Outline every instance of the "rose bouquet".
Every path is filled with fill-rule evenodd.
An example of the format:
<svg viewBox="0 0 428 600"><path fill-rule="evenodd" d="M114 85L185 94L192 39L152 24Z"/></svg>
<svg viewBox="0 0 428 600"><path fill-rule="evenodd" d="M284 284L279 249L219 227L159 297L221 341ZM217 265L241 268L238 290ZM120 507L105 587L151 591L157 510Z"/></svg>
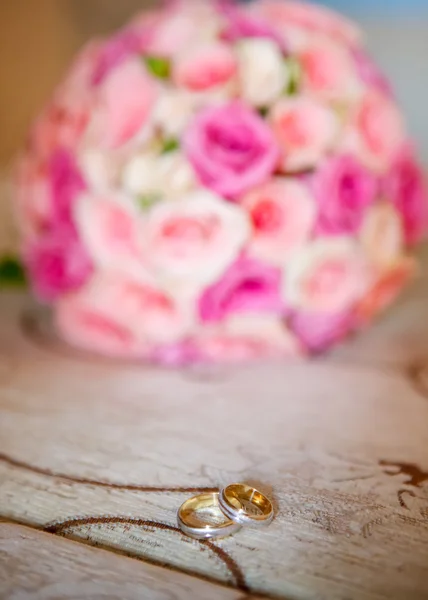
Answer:
<svg viewBox="0 0 428 600"><path fill-rule="evenodd" d="M16 172L16 205L25 262L36 296L52 305L57 329L69 343L105 354L170 364L200 361L235 361L319 352L362 327L393 300L416 270L410 249L423 237L427 222L427 200L422 174L388 83L365 52L359 28L341 16L319 6L292 1L260 0L242 7L231 2L179 0L138 16L111 39L90 43L79 56L32 128Z"/></svg>

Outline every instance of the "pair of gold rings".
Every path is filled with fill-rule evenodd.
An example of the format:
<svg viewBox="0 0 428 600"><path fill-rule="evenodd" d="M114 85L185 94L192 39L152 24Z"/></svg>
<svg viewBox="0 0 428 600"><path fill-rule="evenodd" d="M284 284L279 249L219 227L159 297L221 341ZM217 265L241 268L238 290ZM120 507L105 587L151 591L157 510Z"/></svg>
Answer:
<svg viewBox="0 0 428 600"><path fill-rule="evenodd" d="M273 506L270 500L258 490L248 485L241 483L235 483L225 487L218 492L206 493L188 499L180 507L177 514L178 524L182 532L195 539L205 539L226 537L235 533L244 525L263 526L270 524L274 515Z"/></svg>

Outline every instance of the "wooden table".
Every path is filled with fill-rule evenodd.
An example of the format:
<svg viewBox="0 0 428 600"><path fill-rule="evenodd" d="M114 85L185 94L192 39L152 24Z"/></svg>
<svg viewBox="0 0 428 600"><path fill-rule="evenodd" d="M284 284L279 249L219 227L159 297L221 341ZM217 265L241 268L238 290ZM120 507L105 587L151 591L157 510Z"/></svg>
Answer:
<svg viewBox="0 0 428 600"><path fill-rule="evenodd" d="M219 598L241 600L255 596L301 599L416 600L428 597L428 278L426 274L410 289L397 307L372 329L325 358L308 363L168 371L116 363L79 354L56 341L46 320L23 294L0 293L0 535L0 597L9 599L58 598ZM199 491L237 480L255 482L274 497L277 514L273 524L265 530L243 530L223 541L194 541L182 535L176 527L176 510L184 499Z"/></svg>

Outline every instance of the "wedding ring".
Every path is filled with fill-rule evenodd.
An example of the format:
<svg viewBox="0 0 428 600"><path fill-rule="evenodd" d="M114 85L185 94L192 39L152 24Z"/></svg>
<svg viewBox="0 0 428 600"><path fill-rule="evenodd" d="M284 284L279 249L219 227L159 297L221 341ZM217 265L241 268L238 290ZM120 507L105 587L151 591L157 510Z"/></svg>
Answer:
<svg viewBox="0 0 428 600"><path fill-rule="evenodd" d="M219 505L224 514L237 524L244 525L253 525L260 526L270 524L274 515L273 506L270 500L266 496L256 489L245 484L240 483L229 485L221 490L219 494Z"/></svg>
<svg viewBox="0 0 428 600"><path fill-rule="evenodd" d="M235 533L241 528L241 525L226 517L219 505L219 494L217 492L202 494L191 498L185 501L178 510L177 516L178 524L182 532L195 539L204 539L225 537Z"/></svg>

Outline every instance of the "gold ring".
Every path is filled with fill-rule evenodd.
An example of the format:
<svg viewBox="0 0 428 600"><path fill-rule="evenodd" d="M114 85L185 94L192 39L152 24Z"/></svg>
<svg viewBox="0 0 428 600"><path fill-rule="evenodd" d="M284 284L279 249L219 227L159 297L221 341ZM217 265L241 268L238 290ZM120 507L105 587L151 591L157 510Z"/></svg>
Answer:
<svg viewBox="0 0 428 600"><path fill-rule="evenodd" d="M177 516L178 524L182 532L191 537L197 539L204 539L226 537L238 531L242 526L226 517L219 505L219 494L216 492L202 494L191 498L185 501L178 510Z"/></svg>
<svg viewBox="0 0 428 600"><path fill-rule="evenodd" d="M219 496L219 505L224 514L233 521L241 525L256 525L260 526L270 524L274 515L273 506L270 500L266 496L256 489L245 484L239 483L229 485L221 490Z"/></svg>

